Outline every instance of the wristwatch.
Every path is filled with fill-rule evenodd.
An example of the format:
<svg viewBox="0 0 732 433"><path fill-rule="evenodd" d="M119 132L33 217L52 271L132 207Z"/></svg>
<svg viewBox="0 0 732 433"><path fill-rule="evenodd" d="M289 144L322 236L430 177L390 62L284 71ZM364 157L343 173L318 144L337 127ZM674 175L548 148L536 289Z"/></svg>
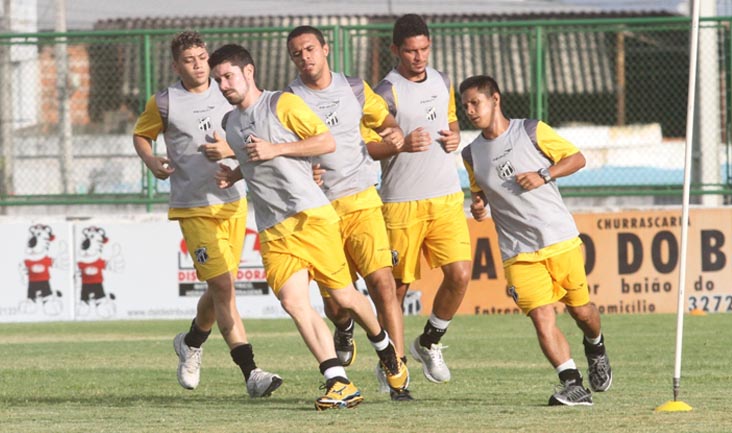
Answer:
<svg viewBox="0 0 732 433"><path fill-rule="evenodd" d="M540 168L542 169L538 170L538 174L542 177L545 183L548 183L554 180L551 175L548 169L549 168Z"/></svg>

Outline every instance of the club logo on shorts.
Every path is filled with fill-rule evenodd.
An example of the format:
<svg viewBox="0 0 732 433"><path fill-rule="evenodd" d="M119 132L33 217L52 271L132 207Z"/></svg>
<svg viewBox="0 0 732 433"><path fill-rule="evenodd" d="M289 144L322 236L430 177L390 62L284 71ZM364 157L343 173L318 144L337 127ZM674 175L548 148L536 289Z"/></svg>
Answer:
<svg viewBox="0 0 732 433"><path fill-rule="evenodd" d="M391 250L392 266L397 266L397 265L399 262L399 254L397 250Z"/></svg>
<svg viewBox="0 0 732 433"><path fill-rule="evenodd" d="M199 119L198 128L199 130L203 131L207 131L212 128L212 125L211 118L207 116L207 117Z"/></svg>
<svg viewBox="0 0 732 433"><path fill-rule="evenodd" d="M201 264L205 264L209 258L206 247L201 247L197 249L196 249L194 253L197 262Z"/></svg>
<svg viewBox="0 0 732 433"><path fill-rule="evenodd" d="M509 160L497 166L497 168L499 177L504 180L510 180L515 174L515 169Z"/></svg>
<svg viewBox="0 0 732 433"><path fill-rule="evenodd" d="M507 294L513 299L515 303L518 303L518 298L519 298L518 294L515 289L515 286L510 286L508 287L507 288Z"/></svg>

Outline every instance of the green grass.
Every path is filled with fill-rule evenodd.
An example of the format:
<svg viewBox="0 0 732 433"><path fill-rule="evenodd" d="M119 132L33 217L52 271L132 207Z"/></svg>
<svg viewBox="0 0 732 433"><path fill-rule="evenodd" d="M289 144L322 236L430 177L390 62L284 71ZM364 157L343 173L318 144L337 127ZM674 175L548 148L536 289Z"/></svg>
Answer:
<svg viewBox="0 0 732 433"><path fill-rule="evenodd" d="M729 315L717 314L704 317L686 316L680 399L694 407L692 412L656 413L653 409L671 399L675 340L675 315L603 316L603 325L615 380L610 392L594 394L595 406L588 408L546 407L546 403L558 379L541 354L528 319L522 316L457 317L442 342L450 347L444 353L454 379L447 385L428 384L417 363L410 359L412 391L418 402L394 403L386 395L377 393L373 370L376 360L362 331L356 334L360 352L355 364L348 369L350 378L362 388L366 402L352 410L317 412L312 407L322 381L315 362L289 320L251 320L245 321L259 366L280 374L286 383L269 399L251 400L246 395L241 374L233 364L221 338L215 331L205 348L201 385L193 392L180 388L176 380L177 359L172 348L172 336L188 327L188 321L159 321L29 324L2 324L0 333L0 432L28 433L41 432L339 432L601 432L732 432L732 418L729 407L732 328ZM579 332L567 316L561 316L560 325L569 338L576 361L586 370ZM407 339L411 340L421 330L425 318L407 317Z"/></svg>

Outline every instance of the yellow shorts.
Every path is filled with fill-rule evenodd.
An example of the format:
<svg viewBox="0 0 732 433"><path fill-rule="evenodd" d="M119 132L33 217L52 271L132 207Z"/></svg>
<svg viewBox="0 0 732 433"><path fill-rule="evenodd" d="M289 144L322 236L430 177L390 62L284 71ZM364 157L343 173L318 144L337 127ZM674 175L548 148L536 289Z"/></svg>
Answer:
<svg viewBox="0 0 732 433"><path fill-rule="evenodd" d="M365 277L382 268L392 268L392 256L387 233L381 209L377 207L351 212L341 217L340 226L344 249L352 282L356 281L359 274ZM327 291L321 288L321 296L330 297Z"/></svg>
<svg viewBox="0 0 732 433"><path fill-rule="evenodd" d="M588 285L584 265L584 257L581 244L574 248L565 252L541 261L516 261L504 268L508 286L509 293L523 312L527 314L532 310L538 307L551 304L559 301L570 306L581 306L590 302Z"/></svg>
<svg viewBox="0 0 732 433"><path fill-rule="evenodd" d="M344 252L338 222L333 222L321 220L316 222L311 219L303 229L282 237L265 242L261 244L261 251L263 263L267 274L267 282L277 296L283 285L297 272L307 268L310 278L316 281L322 287L333 289L341 289L350 285L351 279L346 258Z"/></svg>
<svg viewBox="0 0 732 433"><path fill-rule="evenodd" d="M205 281L228 272L233 272L238 269L240 261L246 229L246 217L238 217L226 219L207 217L190 217L178 219L179 224L188 249L193 260L199 281Z"/></svg>
<svg viewBox="0 0 732 433"><path fill-rule="evenodd" d="M380 269L392 266L392 255L383 215L380 208L371 208L350 213L341 217L340 227L345 251L353 281L357 280L357 273L362 276L366 276Z"/></svg>
<svg viewBox="0 0 732 433"><path fill-rule="evenodd" d="M464 194L460 192L446 196L423 200L392 203L386 203L382 208L391 246L397 261L393 271L395 278L405 283L410 283L420 278L420 251L424 254L430 266L434 268L460 261L471 261L470 237L465 214L463 208Z"/></svg>

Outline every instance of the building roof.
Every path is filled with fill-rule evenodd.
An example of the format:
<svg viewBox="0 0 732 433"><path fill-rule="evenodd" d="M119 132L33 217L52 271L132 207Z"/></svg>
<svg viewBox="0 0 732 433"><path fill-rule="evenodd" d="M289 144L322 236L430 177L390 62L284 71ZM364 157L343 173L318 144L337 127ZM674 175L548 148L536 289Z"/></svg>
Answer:
<svg viewBox="0 0 732 433"><path fill-rule="evenodd" d="M227 16L265 16L269 15L288 16L341 15L398 15L415 12L431 15L446 14L475 14L484 15L588 13L595 14L625 12L640 12L646 15L655 14L688 14L688 0L464 0L372 0L367 2L360 0L283 0L261 1L239 0L208 0L204 2L182 2L178 0L127 0L123 1L67 0L66 4L67 26L68 30L89 30L100 20L126 19L131 18L141 19L166 17ZM55 22L54 0L38 0L38 30L52 30Z"/></svg>
<svg viewBox="0 0 732 433"><path fill-rule="evenodd" d="M466 28L458 34L453 30L433 28L432 36L434 43L431 64L438 69L448 71L456 84L470 75L488 73L501 82L504 92L525 95L531 93L532 79L532 31L530 25L503 30L491 25L469 26L471 22L521 21L551 19L633 17L671 15L662 13L625 12L588 13L574 12L546 14L532 13L501 15L424 15L430 25L441 23L465 23ZM246 33L237 31L205 36L213 50L224 43L241 43L251 50L259 69L266 72L260 77L260 85L276 90L285 87L297 72L286 55L272 55L272 53L286 53L286 28L304 24L319 26L355 26L393 21L393 16L337 16L209 16L103 20L96 23L94 28L99 30L160 29L247 29ZM546 87L549 92L557 94L608 94L614 91L614 41L612 33L591 31L585 26L571 29L557 28L547 32ZM389 49L391 33L371 30L365 33L352 32L341 42L349 45L348 59L334 68L361 77L374 86L394 65ZM136 94L141 79L140 54L135 54L140 47L130 46L121 51L119 59L106 59L114 64L124 65L121 69L122 87ZM171 35L158 35L153 39L152 56L154 65L167 65L171 62L168 45ZM171 68L157 66L155 88L177 80ZM333 41L332 30L324 30L326 40ZM266 29L281 28L285 30L275 31ZM109 54L105 48L97 50Z"/></svg>

